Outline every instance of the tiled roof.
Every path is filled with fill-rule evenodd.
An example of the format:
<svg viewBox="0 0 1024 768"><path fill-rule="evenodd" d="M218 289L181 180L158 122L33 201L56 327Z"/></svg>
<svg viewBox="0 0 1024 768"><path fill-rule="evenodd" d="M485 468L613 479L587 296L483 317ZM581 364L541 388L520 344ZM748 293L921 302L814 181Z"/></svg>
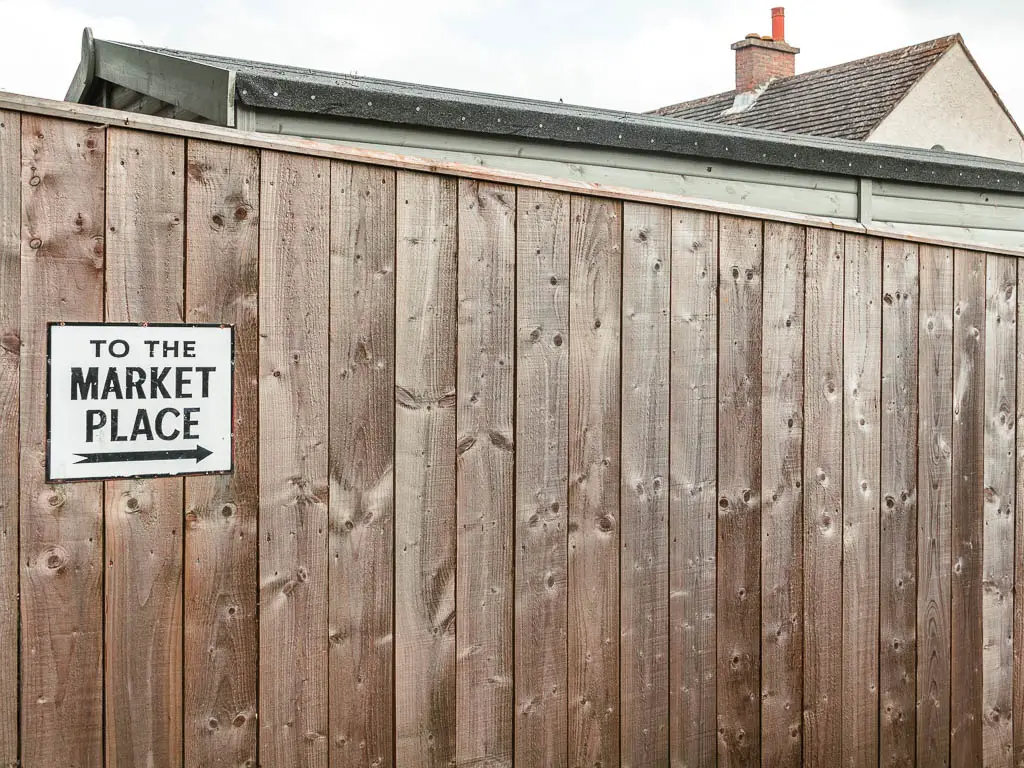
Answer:
<svg viewBox="0 0 1024 768"><path fill-rule="evenodd" d="M732 91L664 107L652 113L664 116L754 128L777 130L824 137L864 140L878 126L910 89L940 57L954 45L964 43L958 34L850 62L773 81L765 88L752 107L735 114L723 115L733 104L736 91Z"/></svg>

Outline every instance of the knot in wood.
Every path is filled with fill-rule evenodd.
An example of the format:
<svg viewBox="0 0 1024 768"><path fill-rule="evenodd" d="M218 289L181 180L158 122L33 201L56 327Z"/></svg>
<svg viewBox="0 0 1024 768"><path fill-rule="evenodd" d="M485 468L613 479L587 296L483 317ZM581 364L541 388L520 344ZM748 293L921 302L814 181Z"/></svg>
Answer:
<svg viewBox="0 0 1024 768"><path fill-rule="evenodd" d="M19 334L14 330L4 333L0 338L0 348L9 353L16 355L20 353L21 341Z"/></svg>
<svg viewBox="0 0 1024 768"><path fill-rule="evenodd" d="M44 561L47 569L60 571L67 563L68 559L68 552L62 547L54 545L48 548L44 551Z"/></svg>

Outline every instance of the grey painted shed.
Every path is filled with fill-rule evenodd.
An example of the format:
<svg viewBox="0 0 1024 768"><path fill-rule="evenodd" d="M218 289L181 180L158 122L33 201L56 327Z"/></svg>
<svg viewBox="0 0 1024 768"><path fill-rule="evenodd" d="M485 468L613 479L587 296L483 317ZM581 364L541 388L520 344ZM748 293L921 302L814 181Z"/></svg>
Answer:
<svg viewBox="0 0 1024 768"><path fill-rule="evenodd" d="M591 183L650 191L821 217L841 223L858 222L873 229L1011 249L1024 248L1024 165L968 156L805 136L439 88L96 39L86 29L81 63L65 99L71 101L264 133L324 139L358 147Z"/></svg>

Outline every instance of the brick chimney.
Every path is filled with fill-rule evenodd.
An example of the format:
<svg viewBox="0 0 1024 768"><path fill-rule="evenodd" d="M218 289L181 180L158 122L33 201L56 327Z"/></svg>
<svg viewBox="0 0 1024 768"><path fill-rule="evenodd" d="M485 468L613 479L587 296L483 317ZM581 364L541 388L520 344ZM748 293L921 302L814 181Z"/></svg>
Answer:
<svg viewBox="0 0 1024 768"><path fill-rule="evenodd" d="M731 48L736 51L736 92L750 92L774 78L790 77L795 74L795 56L800 50L785 43L784 16L784 7L772 8L772 37L763 37L755 33L748 34L744 40L732 44Z"/></svg>

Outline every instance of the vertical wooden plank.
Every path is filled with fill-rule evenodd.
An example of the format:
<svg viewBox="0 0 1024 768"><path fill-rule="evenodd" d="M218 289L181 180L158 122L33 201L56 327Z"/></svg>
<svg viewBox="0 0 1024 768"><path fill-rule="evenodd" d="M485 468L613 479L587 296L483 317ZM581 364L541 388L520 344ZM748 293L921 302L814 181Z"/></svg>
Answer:
<svg viewBox="0 0 1024 768"><path fill-rule="evenodd" d="M457 283L457 191L455 179L399 171L396 182L396 338L395 555L395 647L396 765L446 767L455 759L455 583L456 557L455 422Z"/></svg>
<svg viewBox="0 0 1024 768"><path fill-rule="evenodd" d="M985 766L1009 768L1012 763L1013 615L1015 499L1016 329L1017 257L988 255L986 271L984 489L983 515L984 523L982 582L983 644L982 718L983 758Z"/></svg>
<svg viewBox="0 0 1024 768"><path fill-rule="evenodd" d="M516 188L460 179L458 217L457 496L458 555L456 595L458 626L456 636L458 665L456 689L457 759L458 764L512 765L514 564L513 543L514 488L515 238Z"/></svg>
<svg viewBox="0 0 1024 768"><path fill-rule="evenodd" d="M258 636L257 609L258 422L258 324L259 152L235 146L190 140L187 150L186 318L189 322L233 324L235 329L234 376L234 470L233 474L188 478L185 482L185 521L184 764L233 767L257 763L256 685Z"/></svg>
<svg viewBox="0 0 1024 768"><path fill-rule="evenodd" d="M569 486L569 764L611 767L619 766L619 593L620 361L622 204L608 199L574 196L571 201L570 257Z"/></svg>
<svg viewBox="0 0 1024 768"><path fill-rule="evenodd" d="M843 397L844 235L830 230L807 229L805 317L814 319L805 325L804 344L804 545L804 761L808 768L832 768L840 764L842 723L842 609L843 453L842 449Z"/></svg>
<svg viewBox="0 0 1024 768"><path fill-rule="evenodd" d="M259 402L260 415L259 520L260 542L260 678L259 687L260 763L282 768L327 766L328 759L327 623L328 375L324 362L328 353L329 214L330 162L286 153L261 153L259 327L261 336Z"/></svg>
<svg viewBox="0 0 1024 768"><path fill-rule="evenodd" d="M567 764L567 540L569 289L569 195L524 187L517 189L517 317L518 337L516 367L516 598L515 693L516 698L515 759L522 768L565 768Z"/></svg>
<svg viewBox="0 0 1024 768"><path fill-rule="evenodd" d="M672 216L670 420L670 658L670 763L674 766L715 766L717 756L716 688L716 645L717 398L718 220L714 214L674 209Z"/></svg>
<svg viewBox="0 0 1024 768"><path fill-rule="evenodd" d="M719 570L717 600L719 765L727 766L760 764L761 596L761 394L763 225L761 221L721 216L719 239L719 359L718 382L719 409L718 474L718 558Z"/></svg>
<svg viewBox="0 0 1024 768"><path fill-rule="evenodd" d="M1013 711L1017 713L1013 720L1013 764L1019 768L1024 767L1024 527L1018 518L1015 528L1014 565L1013 632L1014 636L1012 681L1013 691ZM1024 352L1024 333L1018 332L1016 342L1016 363L1017 367L1016 400L1018 404L1024 404ZM1016 467L1024 466L1024 409L1018 408L1016 415ZM1019 328L1024 326L1024 303L1020 300L1024 292L1024 270L1020 270L1018 264L1016 300L1017 322ZM1016 473L1016 498L1024 498L1024 470Z"/></svg>
<svg viewBox="0 0 1024 768"><path fill-rule="evenodd" d="M882 240L847 234L845 248L844 357L844 396L843 569L843 616L842 695L843 699L842 760L844 765L869 766L878 764L879 512L880 455Z"/></svg>
<svg viewBox="0 0 1024 768"><path fill-rule="evenodd" d="M669 581L668 536L669 416L671 209L625 202L623 211L621 455L621 577L620 581L621 621L621 765L626 766L647 766L663 764L668 760L668 610Z"/></svg>
<svg viewBox="0 0 1024 768"><path fill-rule="evenodd" d="M762 445L761 449L763 514L761 529L762 577L762 765L800 767L802 759L803 645L803 535L802 492L804 288L806 237L805 228L769 222L765 224L762 377Z"/></svg>
<svg viewBox="0 0 1024 768"><path fill-rule="evenodd" d="M97 482L45 484L47 321L103 321L105 129L24 114L22 120L21 306L25 309L22 318L20 435L21 521L21 706L22 764L33 767L66 766L71 761L84 768L102 765L103 713L103 485Z"/></svg>
<svg viewBox="0 0 1024 768"><path fill-rule="evenodd" d="M984 429L985 412L984 381L985 366L986 260L984 254L957 250L954 254L953 399L952 443L951 620L951 764L955 766L982 765L982 664L983 642L982 610L983 590L982 584Z"/></svg>
<svg viewBox="0 0 1024 768"><path fill-rule="evenodd" d="M331 764L393 766L393 549L395 174L393 169L336 162L332 166L331 223L330 458L329 618L330 648L330 746Z"/></svg>
<svg viewBox="0 0 1024 768"><path fill-rule="evenodd" d="M183 480L178 477L146 480L119 480L105 483L106 563L106 762L109 766L182 765L182 544ZM106 318L108 322L181 322L183 307L184 185L184 139L113 128L107 133L107 251Z"/></svg>
<svg viewBox="0 0 1024 768"><path fill-rule="evenodd" d="M911 766L915 765L917 689L916 685L917 531L917 360L919 315L918 304L918 246L888 239L883 244L882 304L882 351L880 508L879 657L880 753L882 766Z"/></svg>
<svg viewBox="0 0 1024 768"><path fill-rule="evenodd" d="M950 711L950 557L952 386L953 276L953 252L949 249L921 246L920 251L919 388L919 471L918 515L917 702L917 763L924 768L946 768L949 764Z"/></svg>
<svg viewBox="0 0 1024 768"><path fill-rule="evenodd" d="M19 394L21 327L20 308L21 274L20 251L21 201L21 115L15 112L0 111L0 252L0 423L3 427L0 431L0 765L15 765L19 758L18 727L19 696L18 645L19 620L18 615L19 538L18 533L19 485Z"/></svg>

